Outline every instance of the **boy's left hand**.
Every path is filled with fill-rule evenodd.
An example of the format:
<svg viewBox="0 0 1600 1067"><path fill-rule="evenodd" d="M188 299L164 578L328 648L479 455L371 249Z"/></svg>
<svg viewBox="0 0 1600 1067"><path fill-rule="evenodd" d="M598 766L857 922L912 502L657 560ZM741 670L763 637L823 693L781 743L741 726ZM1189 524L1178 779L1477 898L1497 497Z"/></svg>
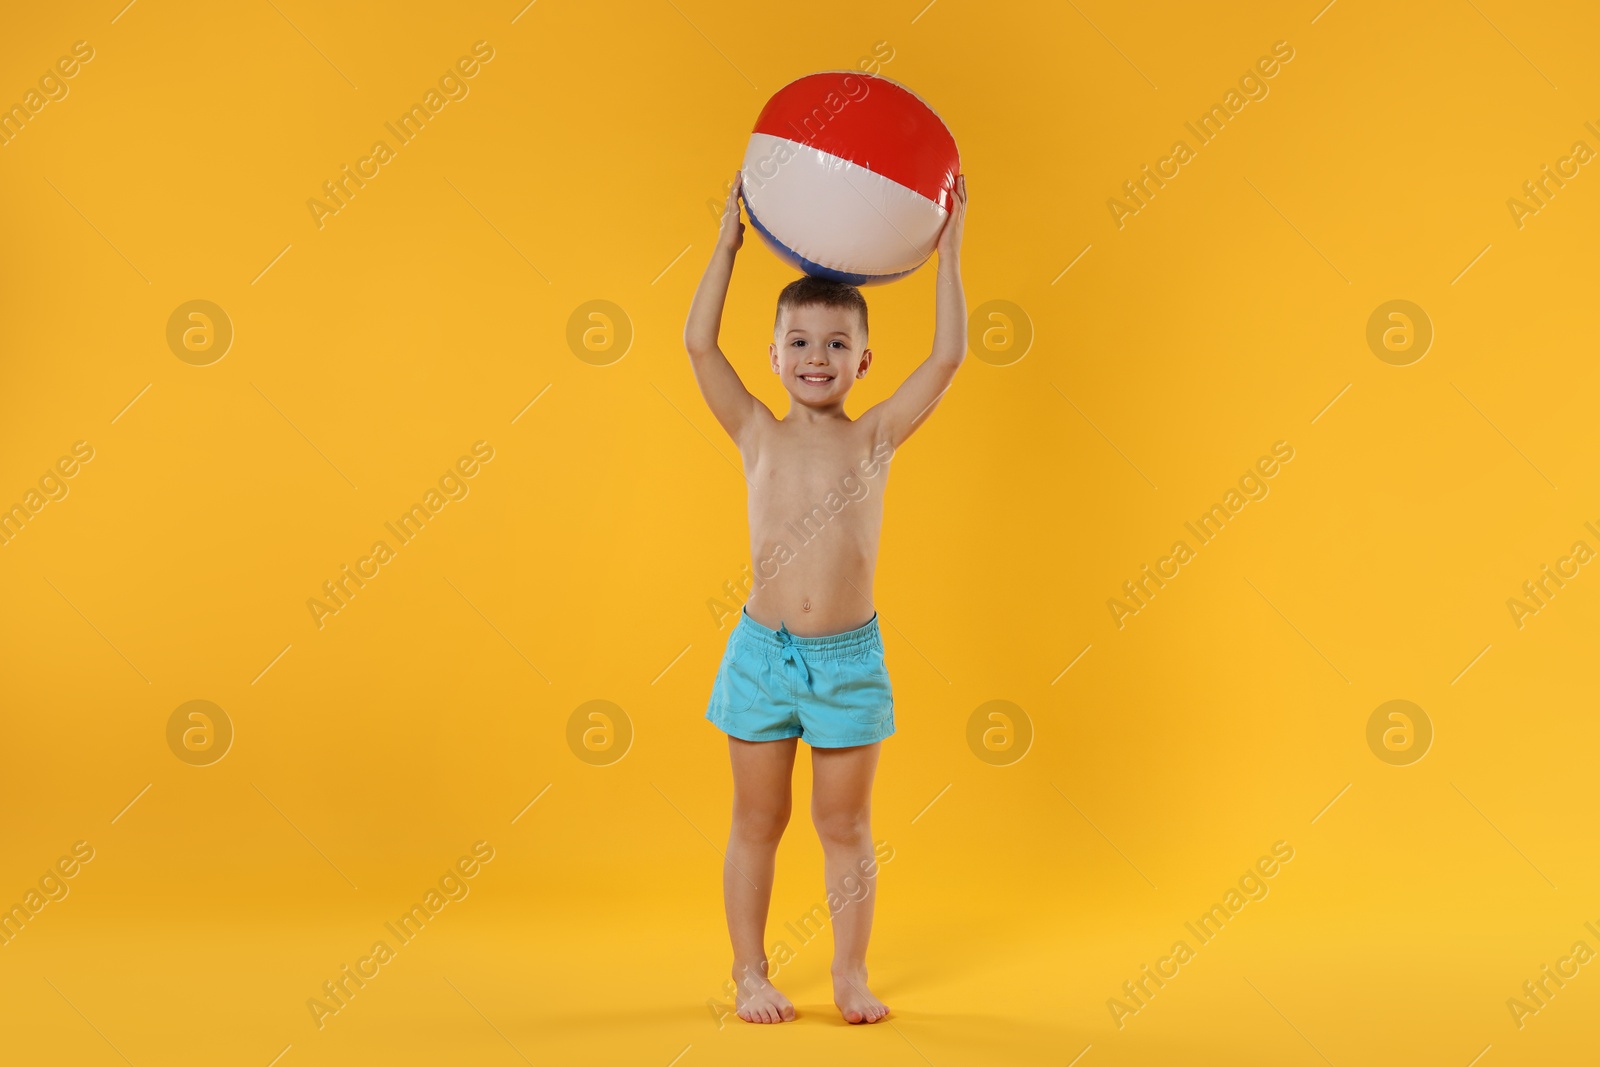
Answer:
<svg viewBox="0 0 1600 1067"><path fill-rule="evenodd" d="M963 233L967 201L967 193L964 175L958 175L952 193L950 211L937 243L937 250L941 259L958 254Z"/></svg>

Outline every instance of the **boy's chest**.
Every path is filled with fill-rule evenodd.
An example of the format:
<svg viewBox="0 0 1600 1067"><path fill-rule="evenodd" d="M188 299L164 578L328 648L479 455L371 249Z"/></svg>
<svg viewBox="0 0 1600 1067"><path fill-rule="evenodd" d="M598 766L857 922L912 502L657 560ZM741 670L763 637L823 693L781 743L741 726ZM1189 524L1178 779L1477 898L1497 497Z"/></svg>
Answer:
<svg viewBox="0 0 1600 1067"><path fill-rule="evenodd" d="M880 489L887 478L888 466L882 459L888 450L886 445L875 449L867 434L859 432L835 437L796 437L771 441L759 452L749 473L752 494L770 500L786 500L805 503L821 502L830 491L848 500L857 500Z"/></svg>

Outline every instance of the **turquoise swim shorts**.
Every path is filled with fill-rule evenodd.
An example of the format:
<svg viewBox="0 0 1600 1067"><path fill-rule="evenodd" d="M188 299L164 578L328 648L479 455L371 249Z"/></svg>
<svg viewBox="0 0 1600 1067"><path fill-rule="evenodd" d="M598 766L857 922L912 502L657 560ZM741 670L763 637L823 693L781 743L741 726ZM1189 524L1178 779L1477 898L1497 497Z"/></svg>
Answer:
<svg viewBox="0 0 1600 1067"><path fill-rule="evenodd" d="M743 612L729 639L718 671L705 718L729 735L752 743L800 737L814 748L841 748L875 743L894 733L893 700L876 613L865 625L845 633L814 637L792 636L783 623L775 632Z"/></svg>

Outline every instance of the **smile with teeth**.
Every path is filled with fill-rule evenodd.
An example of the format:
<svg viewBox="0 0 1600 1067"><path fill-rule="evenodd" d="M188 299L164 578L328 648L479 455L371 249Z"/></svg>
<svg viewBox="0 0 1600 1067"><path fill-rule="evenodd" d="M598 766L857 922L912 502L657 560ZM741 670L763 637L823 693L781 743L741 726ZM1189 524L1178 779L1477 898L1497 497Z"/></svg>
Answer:
<svg viewBox="0 0 1600 1067"><path fill-rule="evenodd" d="M801 373L799 376L801 380L816 384L825 384L831 382L833 378L832 374L809 373Z"/></svg>

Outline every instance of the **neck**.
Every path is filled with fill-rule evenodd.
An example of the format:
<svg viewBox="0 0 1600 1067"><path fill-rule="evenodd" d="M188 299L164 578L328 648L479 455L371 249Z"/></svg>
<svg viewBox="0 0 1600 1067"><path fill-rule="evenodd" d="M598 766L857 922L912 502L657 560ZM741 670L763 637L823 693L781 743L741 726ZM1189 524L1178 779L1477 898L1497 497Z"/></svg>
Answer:
<svg viewBox="0 0 1600 1067"><path fill-rule="evenodd" d="M814 424L842 419L849 421L844 411L844 404L842 399L826 406L816 406L800 403L791 394L789 409L782 421L805 424Z"/></svg>

